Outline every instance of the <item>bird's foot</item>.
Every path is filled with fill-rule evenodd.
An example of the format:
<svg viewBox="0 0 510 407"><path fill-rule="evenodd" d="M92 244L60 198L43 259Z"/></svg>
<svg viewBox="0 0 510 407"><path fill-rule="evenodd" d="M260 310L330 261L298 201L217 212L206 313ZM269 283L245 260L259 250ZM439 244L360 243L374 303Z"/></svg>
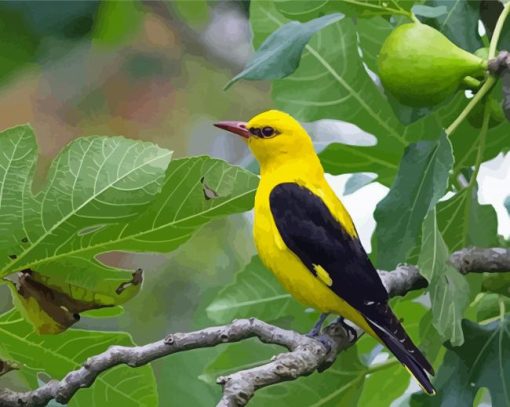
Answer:
<svg viewBox="0 0 510 407"><path fill-rule="evenodd" d="M328 317L329 313L322 313L310 332L305 335L312 338L314 338L318 337L321 331L322 326L326 318Z"/></svg>
<svg viewBox="0 0 510 407"><path fill-rule="evenodd" d="M326 350L326 355L328 355L332 350L335 345L334 339L329 336L330 335L322 334L324 335L319 335L313 338L322 344Z"/></svg>
<svg viewBox="0 0 510 407"><path fill-rule="evenodd" d="M346 330L349 335L352 335L352 340L351 338L350 343L354 343L357 340L358 336L356 331L353 327L346 323L343 317L338 317L336 321L335 322L339 324Z"/></svg>

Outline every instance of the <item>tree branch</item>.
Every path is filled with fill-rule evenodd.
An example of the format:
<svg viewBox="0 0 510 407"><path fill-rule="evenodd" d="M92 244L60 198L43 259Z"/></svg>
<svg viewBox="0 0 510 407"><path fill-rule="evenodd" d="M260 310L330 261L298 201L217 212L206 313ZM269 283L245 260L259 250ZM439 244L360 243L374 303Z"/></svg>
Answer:
<svg viewBox="0 0 510 407"><path fill-rule="evenodd" d="M352 345L354 341L340 324L332 323L323 330L329 346L299 333L277 327L256 319L252 318L233 321L227 325L207 328L193 332L172 334L161 340L146 345L130 347L114 346L102 353L88 359L80 369L70 372L61 381L53 380L32 391L20 392L4 389L0 391L0 407L43 406L53 399L61 403L67 403L78 390L92 385L99 374L120 364L137 367L171 354L199 348L211 347L224 343L236 342L249 338L256 337L263 342L280 345L288 349L288 352L277 355L269 362L263 365L218 378L217 382L223 386L223 396L218 405L220 407L245 406L258 389L327 369L335 360L338 353ZM510 249L504 248L481 249L477 248L467 248L454 253L450 258L450 263L463 273L476 272L501 272L510 271ZM401 296L412 290L426 287L426 282L415 265L399 265L393 272L379 271L383 283L391 296ZM359 337L363 332L360 328L356 328Z"/></svg>

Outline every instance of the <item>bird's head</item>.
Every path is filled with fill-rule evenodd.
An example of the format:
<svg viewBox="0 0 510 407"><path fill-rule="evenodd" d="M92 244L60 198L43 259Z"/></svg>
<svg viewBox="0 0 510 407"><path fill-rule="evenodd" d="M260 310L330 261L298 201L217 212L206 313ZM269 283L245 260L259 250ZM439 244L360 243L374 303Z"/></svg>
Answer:
<svg viewBox="0 0 510 407"><path fill-rule="evenodd" d="M253 117L247 122L228 121L215 123L216 127L226 130L239 135L245 139L251 151L262 166L269 164L274 164L278 161L288 161L294 159L300 158L309 154L315 154L312 143L310 138L302 126L293 117L286 113L276 110L269 110Z"/></svg>

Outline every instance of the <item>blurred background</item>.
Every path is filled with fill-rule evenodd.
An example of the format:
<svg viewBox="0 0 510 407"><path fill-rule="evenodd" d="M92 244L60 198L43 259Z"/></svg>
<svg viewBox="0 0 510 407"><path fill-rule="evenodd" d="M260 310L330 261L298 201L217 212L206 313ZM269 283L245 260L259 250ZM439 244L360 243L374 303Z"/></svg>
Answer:
<svg viewBox="0 0 510 407"><path fill-rule="evenodd" d="M89 1L44 1L0 1L0 126L4 129L27 121L34 127L40 148L39 177L43 179L45 170L58 151L73 138L88 135L118 135L151 141L174 151L174 157L206 154L243 165L251 165L245 144L211 126L217 120L246 120L258 112L271 108L270 89L267 83L242 81L226 92L222 88L243 66L252 53L248 20L249 1ZM232 280L233 274L247 264L254 252L251 234L250 213L213 222L196 233L192 239L170 255L130 255L117 253L109 260L128 268L144 267L145 273L144 285L139 295L126 304L124 315L113 319L84 319L76 326L128 331L138 344L159 339L169 332L183 331L211 325L203 309L219 289ZM219 349L208 349L175 355L155 363L161 405L181 405L206 406L215 404L219 390L199 381L201 370ZM482 167L481 202L493 204L497 208L501 234L509 235L510 221L503 205L510 180L510 160L499 157ZM366 247L370 249L370 238L374 225L372 214L376 204L386 193L386 188L374 183L345 197L345 204L352 213ZM324 122L306 125L314 135L319 149L322 140L341 140L357 137L362 144L370 138L353 126ZM4 310L11 306L8 290L0 290L0 307ZM340 196L348 176L330 178Z"/></svg>
<svg viewBox="0 0 510 407"><path fill-rule="evenodd" d="M248 82L239 84L227 92L222 89L230 78L241 70L251 52L247 2L215 1L90 1L0 1L0 127L4 129L22 123L31 123L39 143L39 176L42 181L46 169L59 150L72 139L88 135L122 135L130 138L147 140L174 151L174 157L208 154L237 164L247 156L246 146L212 126L212 122L223 119L246 119L270 106L269 85L262 83ZM178 250L168 255L115 255L108 260L129 268L143 267L145 271L144 286L139 295L126 305L126 313L115 319L82 319L76 327L129 331L137 343L158 340L170 331L183 331L209 324L203 309L220 287L230 281L234 272L242 268L254 253L249 222L240 214L209 224ZM198 351L184 358L180 355L160 361L154 367L159 383L161 405L181 405L185 401L191 405L213 405L213 394L207 399L210 387L204 384L204 391L197 391L198 382L192 394L186 383L195 382L211 353ZM1 290L0 297L2 311L11 307L11 301L7 290ZM8 375L2 380L15 380L15 375Z"/></svg>

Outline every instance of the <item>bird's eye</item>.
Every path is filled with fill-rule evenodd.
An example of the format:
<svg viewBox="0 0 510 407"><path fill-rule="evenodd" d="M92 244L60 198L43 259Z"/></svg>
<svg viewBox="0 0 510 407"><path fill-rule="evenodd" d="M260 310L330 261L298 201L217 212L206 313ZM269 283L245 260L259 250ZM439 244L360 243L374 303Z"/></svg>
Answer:
<svg viewBox="0 0 510 407"><path fill-rule="evenodd" d="M275 132L273 128L271 127L264 127L261 132L263 137L271 137Z"/></svg>

